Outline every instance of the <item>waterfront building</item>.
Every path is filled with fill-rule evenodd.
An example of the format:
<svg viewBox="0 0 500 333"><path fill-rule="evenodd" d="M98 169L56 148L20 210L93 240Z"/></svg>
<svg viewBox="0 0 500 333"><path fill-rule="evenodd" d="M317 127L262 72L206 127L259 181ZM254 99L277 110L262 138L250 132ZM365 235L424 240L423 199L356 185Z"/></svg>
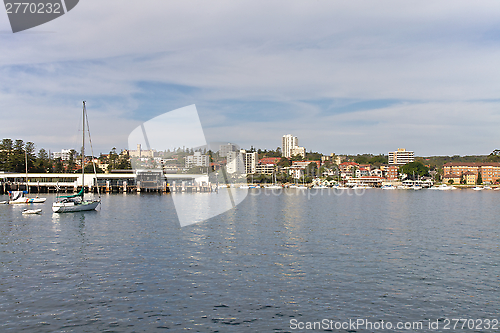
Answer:
<svg viewBox="0 0 500 333"><path fill-rule="evenodd" d="M349 184L354 185L364 185L377 186L381 186L384 180L383 178L375 176L361 176L363 177L354 178L350 178L349 180Z"/></svg>
<svg viewBox="0 0 500 333"><path fill-rule="evenodd" d="M299 145L298 138L290 134L289 134L282 136L282 156L287 158L291 158L295 155L298 155L305 159L305 148L303 147L299 147Z"/></svg>
<svg viewBox="0 0 500 333"><path fill-rule="evenodd" d="M71 151L71 149L63 149L59 152L53 152L52 154L52 158L55 159L59 159L59 158L64 161L66 161L70 159Z"/></svg>
<svg viewBox="0 0 500 333"><path fill-rule="evenodd" d="M270 175L274 173L275 169L275 165L273 164L262 164L260 163L256 165L255 169L255 173L262 174L266 174Z"/></svg>
<svg viewBox="0 0 500 333"><path fill-rule="evenodd" d="M370 170L370 175L373 176L382 177L384 176L384 172L380 169L375 169L377 168Z"/></svg>
<svg viewBox="0 0 500 333"><path fill-rule="evenodd" d="M364 177L369 176L370 176L370 171L368 169L360 167L359 169L356 169L355 174L356 178Z"/></svg>
<svg viewBox="0 0 500 333"><path fill-rule="evenodd" d="M295 179L299 179L304 176L305 173L304 172L305 168L302 167L297 165L295 165L287 168L288 174L292 176Z"/></svg>
<svg viewBox="0 0 500 333"><path fill-rule="evenodd" d="M464 172L463 175L465 182L468 185L472 185L476 184L477 180L477 175L472 172L468 171L466 172Z"/></svg>
<svg viewBox="0 0 500 333"><path fill-rule="evenodd" d="M450 180L451 182L451 184L460 184L461 180L461 176L452 174L445 174L442 179L443 183L450 184Z"/></svg>
<svg viewBox="0 0 500 333"><path fill-rule="evenodd" d="M474 185L480 172L483 183L496 183L500 178L500 163L496 162L488 162L484 163L480 162L450 162L443 165L443 171L444 175L450 175L457 176L461 177L462 174L466 175L472 183L472 180L475 176ZM466 174L470 172L474 175Z"/></svg>
<svg viewBox="0 0 500 333"><path fill-rule="evenodd" d="M227 157L227 154L230 152L236 152L238 151L238 147L234 144L230 143L227 143L227 144L219 146L219 156L222 157Z"/></svg>
<svg viewBox="0 0 500 333"><path fill-rule="evenodd" d="M203 167L208 167L209 165L209 156L207 155L202 155L201 152L194 152L194 155L188 156L185 159L185 165L188 169L196 166Z"/></svg>
<svg viewBox="0 0 500 333"><path fill-rule="evenodd" d="M394 180L398 179L398 173L399 167L397 166L391 165L393 166L388 166L384 168L384 170L386 173L386 178L389 180Z"/></svg>
<svg viewBox="0 0 500 333"><path fill-rule="evenodd" d="M412 151L408 151L404 148L398 148L398 150L393 152L389 152L388 155L388 159L389 165L403 165L414 161L414 152Z"/></svg>

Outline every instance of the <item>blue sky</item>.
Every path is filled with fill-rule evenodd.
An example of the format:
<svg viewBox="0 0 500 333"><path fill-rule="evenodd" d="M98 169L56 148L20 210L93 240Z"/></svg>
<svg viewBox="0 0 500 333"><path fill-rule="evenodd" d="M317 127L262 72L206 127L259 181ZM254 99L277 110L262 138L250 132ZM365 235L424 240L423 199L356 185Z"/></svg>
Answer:
<svg viewBox="0 0 500 333"><path fill-rule="evenodd" d="M79 148L78 124L82 99L87 101L94 145L98 152L108 152L112 147L127 148L127 136L141 123L168 111L196 103L207 141L232 141L243 147L277 148L283 134L293 133L307 149L327 154L384 153L403 147L421 155L487 154L500 147L500 65L500 29L498 25L499 2L432 1L315 1L170 1L126 2L115 0L86 0L62 17L28 31L12 34L5 11L0 11L0 83L1 136L35 142L40 149Z"/></svg>

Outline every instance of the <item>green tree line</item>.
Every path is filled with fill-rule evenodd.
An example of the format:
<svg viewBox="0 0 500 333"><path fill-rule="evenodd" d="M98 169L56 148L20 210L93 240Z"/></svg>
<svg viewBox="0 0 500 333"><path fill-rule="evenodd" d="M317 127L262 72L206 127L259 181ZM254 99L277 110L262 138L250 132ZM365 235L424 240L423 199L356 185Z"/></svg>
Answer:
<svg viewBox="0 0 500 333"><path fill-rule="evenodd" d="M25 172L26 166L26 159L27 161L28 172L35 172L40 173L52 171L53 167L52 163L46 150L42 148L35 155L35 144L32 142L28 142L24 143L24 141L19 139L14 140L10 139L3 139L0 144L0 170L7 172Z"/></svg>

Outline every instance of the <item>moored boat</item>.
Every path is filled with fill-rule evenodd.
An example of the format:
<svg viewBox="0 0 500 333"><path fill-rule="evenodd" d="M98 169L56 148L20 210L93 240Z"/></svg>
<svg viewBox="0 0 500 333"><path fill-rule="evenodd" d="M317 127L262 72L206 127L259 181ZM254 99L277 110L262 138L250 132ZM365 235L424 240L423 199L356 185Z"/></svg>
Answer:
<svg viewBox="0 0 500 333"><path fill-rule="evenodd" d="M85 125L86 121L88 122L86 115L86 110L85 101L83 101L83 127L82 150L82 159L81 163L82 167L82 187L79 193L73 195L65 196L58 196L56 202L54 202L52 208L53 212L58 213L74 212L95 210L100 203L100 196L98 200L85 200L84 195L85 184L84 180L85 172ZM95 164L94 166L94 173L95 171Z"/></svg>
<svg viewBox="0 0 500 333"><path fill-rule="evenodd" d="M42 209L35 209L27 210L29 209L24 209L22 212L22 214L40 214L42 211Z"/></svg>
<svg viewBox="0 0 500 333"><path fill-rule="evenodd" d="M40 203L44 203L46 200L46 198L39 198L38 196L34 198L27 197L23 194L27 194L27 191L8 191L10 199L8 202L10 204L23 204Z"/></svg>

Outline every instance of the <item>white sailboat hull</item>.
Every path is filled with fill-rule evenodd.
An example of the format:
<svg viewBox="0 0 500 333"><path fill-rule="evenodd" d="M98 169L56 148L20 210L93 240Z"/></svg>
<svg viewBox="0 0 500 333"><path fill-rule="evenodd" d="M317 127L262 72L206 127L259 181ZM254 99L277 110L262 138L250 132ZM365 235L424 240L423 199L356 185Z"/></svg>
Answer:
<svg viewBox="0 0 500 333"><path fill-rule="evenodd" d="M56 202L54 203L52 208L53 212L58 213L74 212L85 211L95 210L99 204L100 202L99 200L95 200L93 201L83 201L78 203L74 202Z"/></svg>
<svg viewBox="0 0 500 333"><path fill-rule="evenodd" d="M46 200L46 198L33 198L21 197L21 198L7 202L10 204L23 204L40 203L44 203Z"/></svg>

